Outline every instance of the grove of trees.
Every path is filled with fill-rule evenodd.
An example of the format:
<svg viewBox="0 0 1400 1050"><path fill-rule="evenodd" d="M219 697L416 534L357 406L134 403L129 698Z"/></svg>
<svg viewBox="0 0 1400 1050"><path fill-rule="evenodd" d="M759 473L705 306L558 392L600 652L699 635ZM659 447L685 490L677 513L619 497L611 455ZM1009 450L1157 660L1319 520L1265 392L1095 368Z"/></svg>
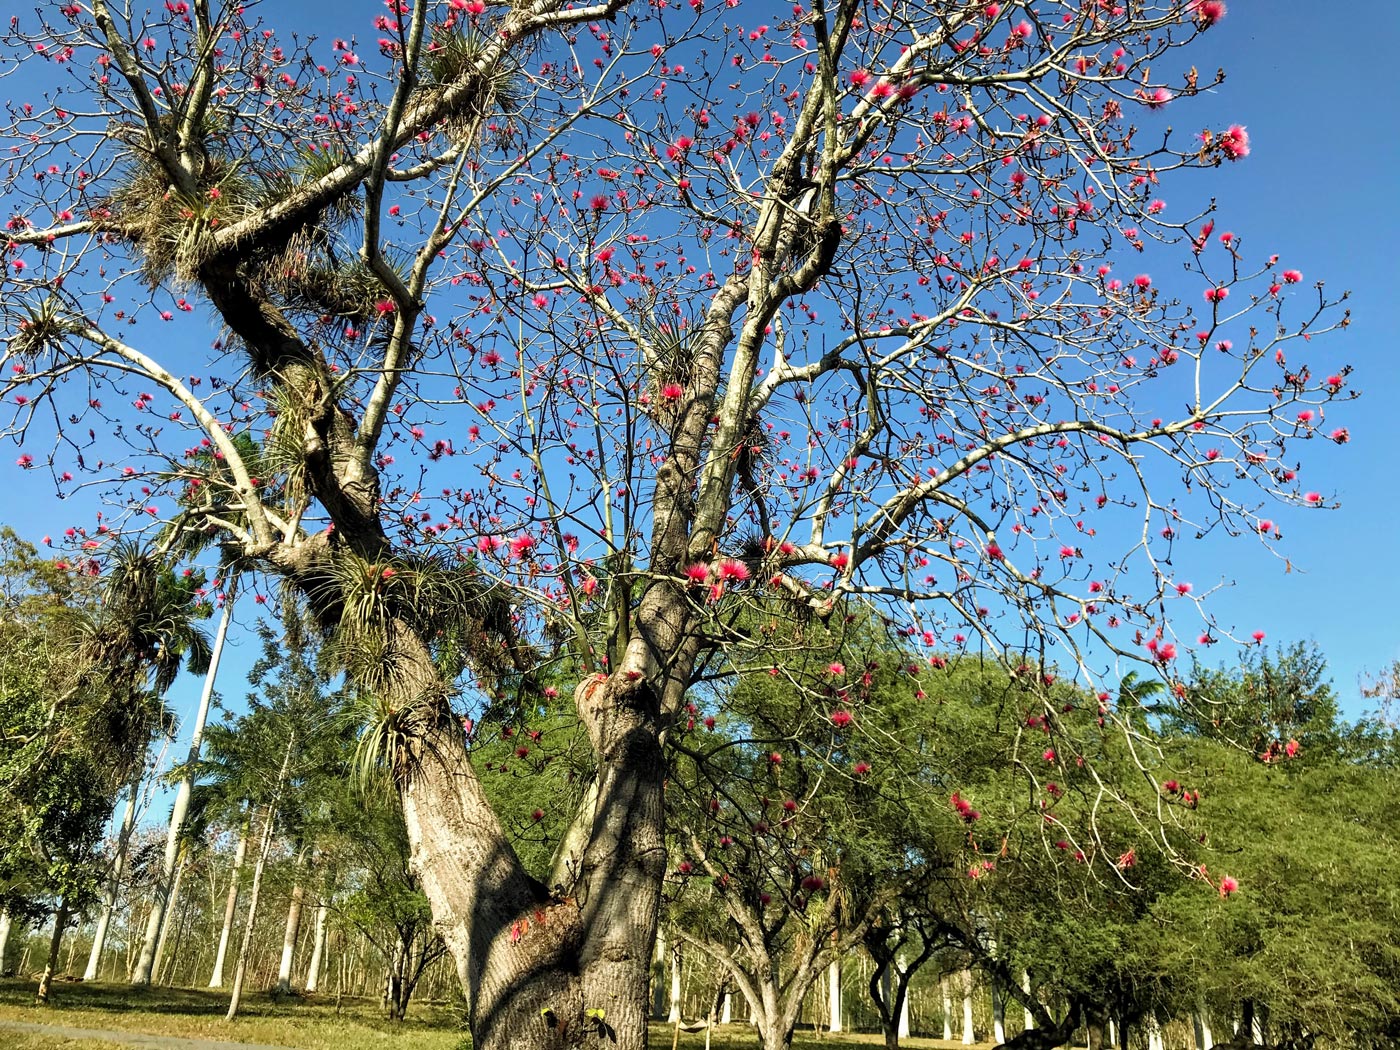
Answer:
<svg viewBox="0 0 1400 1050"><path fill-rule="evenodd" d="M1297 1044L1328 1030L1262 974L1298 929L1273 924L1336 874L1312 852L1282 857L1308 878L1242 877L1252 833L1373 836L1346 846L1352 866L1375 864L1390 820L1363 786L1345 788L1367 817L1327 822L1304 790L1282 805L1297 770L1350 785L1389 775L1389 731L1346 729L1328 705L1273 692L1278 674L1317 684L1289 653L1220 672L1188 668L1173 623L1202 647L1245 640L1189 581L1191 543L1205 534L1275 544L1274 504L1319 509L1332 502L1296 451L1353 390L1326 334L1347 326L1342 296L1220 230L1206 202L1209 169L1248 158L1248 130L1227 122L1188 136L1170 126L1218 82L1192 66L1192 43L1227 14L1221 0L826 1L768 10L748 2L396 0L316 16L203 0L146 9L94 0L14 16L4 30L2 397L21 468L51 472L59 494L101 501L101 516L65 527L55 560L20 547L13 629L42 640L17 651L3 761L16 763L3 882L18 917L36 900L54 907L53 961L66 923L100 899L102 826L168 726L163 690L180 667L208 663L203 620L239 586L278 615L249 714L210 729L152 889L134 980L153 980L180 879L217 828L251 875L243 921L221 936L236 1013L270 866L291 882L277 982L289 989L307 900L319 940L332 902L388 962L386 988L399 1013L436 952L451 955L476 1049L645 1045L657 931L725 970L770 1048L786 1045L804 995L839 957L865 945L886 1024L897 1027L914 962L990 973L1042 1030L1128 1028L1230 986ZM1330 998L1334 1031L1379 1037L1391 959L1379 944L1353 1006ZM92 763L72 773L94 796L44 801L58 761ZM1241 970L1230 985L1207 983L1187 932ZM365 812L365 842L335 844L343 806Z"/></svg>

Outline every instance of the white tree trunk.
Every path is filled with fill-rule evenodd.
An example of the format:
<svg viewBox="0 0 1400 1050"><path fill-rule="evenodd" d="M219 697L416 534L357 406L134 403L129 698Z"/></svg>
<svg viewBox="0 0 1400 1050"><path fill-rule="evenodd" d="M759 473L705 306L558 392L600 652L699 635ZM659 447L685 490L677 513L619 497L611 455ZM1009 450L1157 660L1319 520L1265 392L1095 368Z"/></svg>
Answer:
<svg viewBox="0 0 1400 1050"><path fill-rule="evenodd" d="M667 1020L672 1023L681 1019L682 976L682 946L678 939L671 947L671 977L669 1010Z"/></svg>
<svg viewBox="0 0 1400 1050"><path fill-rule="evenodd" d="M328 904L323 900L317 905L313 949L304 988L307 993L315 993L318 989L320 972L322 968L325 945L328 916Z"/></svg>
<svg viewBox="0 0 1400 1050"><path fill-rule="evenodd" d="M898 1038L903 1039L909 1037L910 1019L910 990L906 984L897 1019L896 1031ZM897 962L898 970L901 975L905 974L906 959L901 955Z"/></svg>
<svg viewBox="0 0 1400 1050"><path fill-rule="evenodd" d="M1198 1003L1197 1009L1193 1014L1193 1027L1196 1044L1196 1050L1211 1050L1214 1044L1214 1039L1209 1020L1204 1003Z"/></svg>
<svg viewBox="0 0 1400 1050"><path fill-rule="evenodd" d="M991 1001L993 1020L993 1027L994 1041L998 1046L1006 1042L1004 999L1004 995L996 979L994 977L991 982Z"/></svg>
<svg viewBox="0 0 1400 1050"><path fill-rule="evenodd" d="M99 915L93 942L83 977L83 981L91 981L98 978L107 933L120 890L121 878L124 872L130 838L135 825L140 783L140 777L132 784L125 804L108 886L103 907Z"/></svg>
<svg viewBox="0 0 1400 1050"><path fill-rule="evenodd" d="M296 945L299 936L301 916L305 893L303 885L298 881L293 888L286 923L276 988L280 994L289 994L292 990L291 977Z"/></svg>
<svg viewBox="0 0 1400 1050"><path fill-rule="evenodd" d="M192 737L171 815L162 869L155 883L152 905L139 958L131 979L133 986L150 984L158 945L169 909L170 892L180 849L181 834L188 811L193 784L193 766L200 756L204 731L221 656L231 620L237 580L231 580L225 594L224 607L213 645L193 726Z"/></svg>
<svg viewBox="0 0 1400 1050"><path fill-rule="evenodd" d="M183 850L170 890L168 913L172 915L177 913L183 879L188 863L188 850ZM163 924L157 944L152 967L152 980L159 980L166 947L173 922L167 921Z"/></svg>
<svg viewBox="0 0 1400 1050"><path fill-rule="evenodd" d="M943 1040L950 1043L953 1039L953 1002L951 994L949 977L945 975L940 981L943 1011Z"/></svg>
<svg viewBox="0 0 1400 1050"><path fill-rule="evenodd" d="M1031 1011L1027 1008L1023 1008L1023 1021L1025 1030L1033 1030L1035 1027L1035 1018ZM1028 972L1023 970L1021 982L1021 987L1028 997L1031 995L1031 984Z"/></svg>
<svg viewBox="0 0 1400 1050"><path fill-rule="evenodd" d="M971 1046L975 1041L973 1010L973 975L970 969L962 972L962 999L963 1013L962 1044Z"/></svg>
<svg viewBox="0 0 1400 1050"><path fill-rule="evenodd" d="M831 960L828 969L829 1032L836 1033L843 1031L842 1018L842 1005L841 964L839 958Z"/></svg>
<svg viewBox="0 0 1400 1050"><path fill-rule="evenodd" d="M240 832L234 857L222 928L220 935L213 972L209 984L210 988L222 987L224 980L223 972L233 924L236 918L236 912L239 896L239 881L247 850L249 827L246 819Z"/></svg>
<svg viewBox="0 0 1400 1050"><path fill-rule="evenodd" d="M670 960L667 932L665 924L658 926L652 971L651 991L652 995L651 1017L655 1020L664 1019L667 1013L667 993L663 982Z"/></svg>
<svg viewBox="0 0 1400 1050"><path fill-rule="evenodd" d="M0 912L0 975L5 974L5 961L8 943L12 927L12 919L8 908L2 908Z"/></svg>
<svg viewBox="0 0 1400 1050"><path fill-rule="evenodd" d="M728 1024L732 1023L732 996L729 991L725 991L723 995L721 1010L720 1024Z"/></svg>

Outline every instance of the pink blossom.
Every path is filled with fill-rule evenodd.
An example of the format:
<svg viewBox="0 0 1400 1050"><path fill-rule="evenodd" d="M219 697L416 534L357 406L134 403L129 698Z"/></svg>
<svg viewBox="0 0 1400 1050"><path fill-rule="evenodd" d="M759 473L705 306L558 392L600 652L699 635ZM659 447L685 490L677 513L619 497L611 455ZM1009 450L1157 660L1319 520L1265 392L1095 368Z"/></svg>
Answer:
<svg viewBox="0 0 1400 1050"><path fill-rule="evenodd" d="M677 383L668 383L662 388L661 393L662 398L667 401L675 401L680 399L683 395L684 391L681 385Z"/></svg>
<svg viewBox="0 0 1400 1050"><path fill-rule="evenodd" d="M1043 754L1044 761L1049 762L1054 762L1056 759L1056 753L1054 749L1046 749Z"/></svg>
<svg viewBox="0 0 1400 1050"><path fill-rule="evenodd" d="M735 582L741 582L748 579L750 574L747 566L743 563L734 559L725 559L714 565L715 576L722 581Z"/></svg>
<svg viewBox="0 0 1400 1050"><path fill-rule="evenodd" d="M1284 747L1285 754L1290 759L1294 758L1300 753L1300 743L1295 739L1290 739Z"/></svg>
<svg viewBox="0 0 1400 1050"><path fill-rule="evenodd" d="M851 712L843 708L838 708L831 713L830 718L833 724L838 727L844 727L850 724L853 719Z"/></svg>
<svg viewBox="0 0 1400 1050"><path fill-rule="evenodd" d="M871 768L869 763L862 761L856 763L853 768L853 773L858 776L863 775L869 772Z"/></svg>
<svg viewBox="0 0 1400 1050"><path fill-rule="evenodd" d="M703 564L692 564L684 569L684 574L690 584L695 585L701 584L705 582L709 575L709 568Z"/></svg>
<svg viewBox="0 0 1400 1050"><path fill-rule="evenodd" d="M839 677L844 676L846 669L843 663L837 662L832 662L827 669L828 674L834 677Z"/></svg>
<svg viewBox="0 0 1400 1050"><path fill-rule="evenodd" d="M1261 644L1266 636L1264 631L1260 630L1257 630L1252 633L1252 640L1257 644Z"/></svg>
<svg viewBox="0 0 1400 1050"><path fill-rule="evenodd" d="M1227 6L1224 0L1191 0L1189 8L1195 19L1203 28L1215 25L1227 14Z"/></svg>
<svg viewBox="0 0 1400 1050"><path fill-rule="evenodd" d="M1190 583L1182 582L1177 584L1176 585L1176 590L1179 595L1186 595L1190 593L1192 589L1192 585Z"/></svg>
<svg viewBox="0 0 1400 1050"><path fill-rule="evenodd" d="M1290 284L1299 283L1303 278L1301 271L1295 269L1283 270L1282 276L1285 283Z"/></svg>
<svg viewBox="0 0 1400 1050"><path fill-rule="evenodd" d="M1238 891L1238 883L1236 879L1227 875L1222 877L1219 887L1219 893L1222 898L1228 897Z"/></svg>
<svg viewBox="0 0 1400 1050"><path fill-rule="evenodd" d="M1134 278L1134 285L1140 289L1147 289L1152 283L1151 275L1141 274Z"/></svg>
<svg viewBox="0 0 1400 1050"><path fill-rule="evenodd" d="M527 556L531 551L535 545L535 541L531 536L521 534L510 541L509 548L511 556L516 559L521 559Z"/></svg>
<svg viewBox="0 0 1400 1050"><path fill-rule="evenodd" d="M1221 150L1229 160L1238 160L1248 155L1250 151L1249 135L1243 125L1233 125L1218 138L1217 142Z"/></svg>
<svg viewBox="0 0 1400 1050"><path fill-rule="evenodd" d="M1204 293L1204 297L1207 302L1213 303L1217 303L1221 302L1228 297L1229 293L1228 288L1223 287L1207 288Z"/></svg>

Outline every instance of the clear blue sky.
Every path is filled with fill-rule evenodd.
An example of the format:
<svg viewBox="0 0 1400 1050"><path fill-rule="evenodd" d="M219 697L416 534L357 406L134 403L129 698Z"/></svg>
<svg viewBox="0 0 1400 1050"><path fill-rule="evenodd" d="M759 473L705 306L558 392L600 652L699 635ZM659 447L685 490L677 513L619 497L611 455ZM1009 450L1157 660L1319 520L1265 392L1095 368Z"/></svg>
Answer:
<svg viewBox="0 0 1400 1050"><path fill-rule="evenodd" d="M1400 490L1389 474L1400 447L1400 372L1391 361L1397 344L1394 308L1400 268L1393 245L1400 239L1397 121L1400 91L1387 63L1370 58L1356 30L1377 41L1400 37L1400 4L1372 5L1364 22L1337 29L1316 4L1297 1L1232 0L1229 14L1188 56L1208 82L1219 65L1228 72L1225 85L1181 111L1182 132L1237 122L1249 127L1252 151L1247 161L1205 172L1176 174L1167 189L1183 206L1217 198L1217 229L1239 232L1252 254L1276 252L1305 272L1307 282L1325 278L1330 292L1351 289L1355 320L1349 332L1330 338L1318 349L1318 368L1352 362L1363 399L1339 408L1327 424L1349 427L1353 441L1342 449L1320 439L1303 449L1311 487L1341 501L1340 511L1279 511L1286 564L1253 542L1207 539L1191 550L1191 577L1198 588L1230 582L1211 602L1222 623L1266 631L1270 643L1312 639L1324 650L1348 714L1361 713L1358 678L1400 657L1400 618L1390 614L1394 596L1400 592L1400 567L1388 551L1400 513ZM0 462L8 502L2 516L33 540L91 516L57 501L45 473L20 471L11 456ZM244 599L220 691L240 707L256 645L248 626L258 607ZM169 698L181 715L193 710L200 684L186 677ZM319 4L295 5L296 20L310 23ZM364 27L357 13L353 26L329 26L324 36Z"/></svg>

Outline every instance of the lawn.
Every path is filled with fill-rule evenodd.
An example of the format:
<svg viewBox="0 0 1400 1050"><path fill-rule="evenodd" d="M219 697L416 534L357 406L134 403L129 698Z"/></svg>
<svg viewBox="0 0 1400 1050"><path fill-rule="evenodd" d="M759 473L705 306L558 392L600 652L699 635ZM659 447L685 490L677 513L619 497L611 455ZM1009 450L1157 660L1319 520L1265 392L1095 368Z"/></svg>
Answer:
<svg viewBox="0 0 1400 1050"><path fill-rule="evenodd" d="M239 1019L226 1022L227 993L198 989L134 989L123 983L59 983L49 1007L33 1005L34 981L0 979L0 1021L13 1020L89 1029L126 1031L201 1039L255 1043L311 1050L469 1050L470 1044L456 1011L448 1007L414 1002L407 1021L396 1024L382 1019L376 1001L347 1000L338 1012L333 999L279 998L261 994L245 996ZM7 1050L111 1050L112 1043L9 1031L0 1040ZM799 1050L882 1045L882 1040L874 1034L818 1035L807 1030L799 1032L793 1046ZM758 1045L755 1034L746 1024L716 1027L710 1042L711 1050L750 1050ZM663 1024L652 1025L650 1043L654 1050L667 1050L673 1045L674 1027ZM705 1033L680 1033L679 1050L701 1050L705 1045ZM908 1039L901 1044L911 1048L965 1048L938 1040Z"/></svg>

